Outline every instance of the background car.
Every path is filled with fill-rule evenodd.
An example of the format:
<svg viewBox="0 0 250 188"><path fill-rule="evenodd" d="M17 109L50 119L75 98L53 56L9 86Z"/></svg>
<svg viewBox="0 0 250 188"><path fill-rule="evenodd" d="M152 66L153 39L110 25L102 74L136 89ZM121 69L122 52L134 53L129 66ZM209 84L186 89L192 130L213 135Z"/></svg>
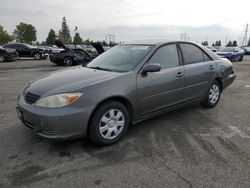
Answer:
<svg viewBox="0 0 250 188"><path fill-rule="evenodd" d="M244 52L245 54L244 50L240 49L242 48L236 47L227 47L223 48L217 51L216 54L223 58L226 58L230 60L230 61L234 61L237 60L242 61L244 57Z"/></svg>
<svg viewBox="0 0 250 188"><path fill-rule="evenodd" d="M20 43L13 43L11 44L7 44L2 47L6 48L15 49L18 53L20 58L21 57L32 57L36 60L46 59L48 56L45 51L45 50L36 47L28 44Z"/></svg>
<svg viewBox="0 0 250 188"><path fill-rule="evenodd" d="M4 48L0 46L0 63L2 62L13 61L19 58L18 53L16 50L12 49L4 49Z"/></svg>
<svg viewBox="0 0 250 188"><path fill-rule="evenodd" d="M217 50L217 49L211 46L205 46L205 47L214 52L218 51Z"/></svg>
<svg viewBox="0 0 250 188"><path fill-rule="evenodd" d="M63 49L65 50L50 53L49 56L50 61L58 65L70 66L75 65L81 64L85 64L85 65L90 61L99 55L99 54L102 53L103 53L102 46L101 46L98 44L92 44L95 46L96 50L100 52L100 53L96 53L90 53L86 51L81 48L69 48L68 45L66 46L61 42L60 41L56 41L56 45L59 49ZM73 47L72 44L71 47Z"/></svg>
<svg viewBox="0 0 250 188"><path fill-rule="evenodd" d="M245 47L243 50L245 51L245 55L250 55L250 47Z"/></svg>

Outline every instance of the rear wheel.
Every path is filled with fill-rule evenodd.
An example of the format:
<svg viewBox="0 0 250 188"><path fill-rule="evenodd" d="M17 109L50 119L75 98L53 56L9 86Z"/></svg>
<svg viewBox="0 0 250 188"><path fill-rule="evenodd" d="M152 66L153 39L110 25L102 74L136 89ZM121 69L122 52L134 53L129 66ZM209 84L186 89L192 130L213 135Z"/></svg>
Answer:
<svg viewBox="0 0 250 188"><path fill-rule="evenodd" d="M42 56L41 58L41 54L37 53L36 52L33 56L35 60L41 60Z"/></svg>
<svg viewBox="0 0 250 188"><path fill-rule="evenodd" d="M4 62L5 60L4 56L2 55L0 55L0 63Z"/></svg>
<svg viewBox="0 0 250 188"><path fill-rule="evenodd" d="M211 85L204 101L200 103L203 105L201 106L208 108L212 108L216 106L219 101L221 92L221 86L218 81L215 80Z"/></svg>
<svg viewBox="0 0 250 188"><path fill-rule="evenodd" d="M125 134L128 128L129 124L129 114L125 106L121 103L117 101L110 101L106 103L105 103L98 108L94 114L89 125L89 136L92 141L98 145L108 145L113 144L119 141L121 137Z"/></svg>
<svg viewBox="0 0 250 188"><path fill-rule="evenodd" d="M63 61L64 65L67 66L72 66L73 62L72 58L70 57L65 57Z"/></svg>
<svg viewBox="0 0 250 188"><path fill-rule="evenodd" d="M239 61L243 61L243 56L241 56L239 60Z"/></svg>

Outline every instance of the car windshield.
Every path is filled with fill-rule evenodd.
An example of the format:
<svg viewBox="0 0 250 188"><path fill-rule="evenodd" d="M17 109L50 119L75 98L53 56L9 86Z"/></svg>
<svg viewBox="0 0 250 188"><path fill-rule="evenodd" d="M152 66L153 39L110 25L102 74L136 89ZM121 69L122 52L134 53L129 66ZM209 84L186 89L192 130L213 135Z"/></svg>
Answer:
<svg viewBox="0 0 250 188"><path fill-rule="evenodd" d="M236 48L223 48L219 50L222 52L234 52L234 49Z"/></svg>
<svg viewBox="0 0 250 188"><path fill-rule="evenodd" d="M116 46L107 51L96 58L91 62L87 65L87 67L92 68L106 70L112 71L123 72L131 71L142 59L149 52L152 47L153 46L141 45L122 45L120 46Z"/></svg>

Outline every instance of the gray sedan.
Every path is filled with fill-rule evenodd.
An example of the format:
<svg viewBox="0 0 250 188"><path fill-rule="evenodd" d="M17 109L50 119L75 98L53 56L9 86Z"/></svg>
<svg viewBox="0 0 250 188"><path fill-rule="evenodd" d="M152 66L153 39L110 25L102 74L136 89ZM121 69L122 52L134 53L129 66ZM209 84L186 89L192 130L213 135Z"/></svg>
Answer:
<svg viewBox="0 0 250 188"><path fill-rule="evenodd" d="M200 45L194 43L177 41L169 42L154 42L133 43L120 45L112 48L96 58L85 67L79 66L58 71L32 81L23 91L18 98L17 113L22 122L28 127L32 129L39 135L43 137L57 139L62 139L87 136L95 143L101 145L107 145L115 143L125 134L130 124L135 123L171 110L177 109L195 102L200 102L202 106L210 108L216 106L219 101L221 93L224 89L232 83L235 78L231 62L226 59L222 59L206 48Z"/></svg>

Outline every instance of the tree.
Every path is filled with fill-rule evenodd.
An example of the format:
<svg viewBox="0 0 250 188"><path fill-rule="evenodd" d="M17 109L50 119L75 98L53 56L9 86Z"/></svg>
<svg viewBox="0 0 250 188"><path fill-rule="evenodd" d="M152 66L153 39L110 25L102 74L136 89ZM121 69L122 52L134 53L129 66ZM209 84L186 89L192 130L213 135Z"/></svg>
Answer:
<svg viewBox="0 0 250 188"><path fill-rule="evenodd" d="M221 46L221 40L218 40L217 42L217 46Z"/></svg>
<svg viewBox="0 0 250 188"><path fill-rule="evenodd" d="M237 47L237 42L238 41L234 40L232 45L233 47Z"/></svg>
<svg viewBox="0 0 250 188"><path fill-rule="evenodd" d="M60 41L64 43L65 44L71 44L71 41L72 39L70 35L70 31L68 26L66 22L66 17L63 17L61 30L59 32L59 37L58 37Z"/></svg>
<svg viewBox="0 0 250 188"><path fill-rule="evenodd" d="M233 45L233 43L230 39L226 46L227 47L232 47Z"/></svg>
<svg viewBox="0 0 250 188"><path fill-rule="evenodd" d="M249 38L247 46L250 46L250 38Z"/></svg>
<svg viewBox="0 0 250 188"><path fill-rule="evenodd" d="M87 39L86 40L81 43L85 45L90 45L90 41L91 40Z"/></svg>
<svg viewBox="0 0 250 188"><path fill-rule="evenodd" d="M205 41L201 43L202 45L207 46L208 46L208 41Z"/></svg>
<svg viewBox="0 0 250 188"><path fill-rule="evenodd" d="M49 45L54 45L55 43L55 39L56 41L57 36L54 30L52 29L51 28L46 39L46 44Z"/></svg>
<svg viewBox="0 0 250 188"><path fill-rule="evenodd" d="M8 32L4 30L3 26L0 25L0 45L5 44L13 40L13 37L12 36L8 34Z"/></svg>
<svg viewBox="0 0 250 188"><path fill-rule="evenodd" d="M219 40L215 42L211 45L214 46L221 46L221 41Z"/></svg>
<svg viewBox="0 0 250 188"><path fill-rule="evenodd" d="M34 26L30 24L28 24L21 22L20 24L16 26L16 28L13 33L15 38L18 42L22 42L31 44L32 42L37 40L36 34L36 30Z"/></svg>
<svg viewBox="0 0 250 188"><path fill-rule="evenodd" d="M76 32L74 37L73 40L73 44L76 45L81 45L83 42L82 38L81 38L79 33L77 32Z"/></svg>

